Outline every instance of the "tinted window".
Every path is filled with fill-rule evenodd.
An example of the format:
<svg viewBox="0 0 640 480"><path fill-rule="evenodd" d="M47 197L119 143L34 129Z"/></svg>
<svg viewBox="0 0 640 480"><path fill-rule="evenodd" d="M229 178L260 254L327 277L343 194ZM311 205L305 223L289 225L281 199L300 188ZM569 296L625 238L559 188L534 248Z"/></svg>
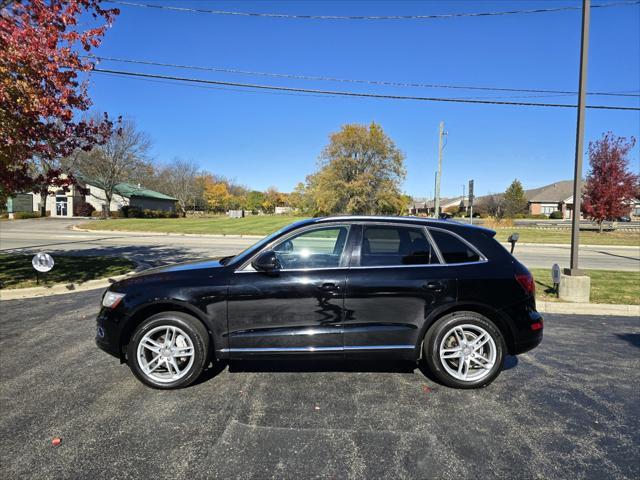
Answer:
<svg viewBox="0 0 640 480"><path fill-rule="evenodd" d="M339 266L341 257L346 241L348 228L342 227L336 227L320 228L306 231L290 238L278 244L274 249L283 269L316 268L333 268Z"/></svg>
<svg viewBox="0 0 640 480"><path fill-rule="evenodd" d="M472 249L464 242L452 234L439 230L429 230L444 259L445 263L451 264L480 261L480 257L478 253Z"/></svg>
<svg viewBox="0 0 640 480"><path fill-rule="evenodd" d="M363 233L360 266L378 266L411 265L438 263L437 257L425 235L423 230L418 228L390 226L365 226Z"/></svg>

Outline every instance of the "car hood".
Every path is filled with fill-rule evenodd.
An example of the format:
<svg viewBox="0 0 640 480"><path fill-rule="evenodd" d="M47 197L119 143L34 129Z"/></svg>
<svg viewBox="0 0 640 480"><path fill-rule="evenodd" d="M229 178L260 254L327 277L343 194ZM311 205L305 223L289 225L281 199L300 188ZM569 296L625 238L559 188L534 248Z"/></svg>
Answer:
<svg viewBox="0 0 640 480"><path fill-rule="evenodd" d="M130 287L138 287L151 282L164 281L170 278L174 278L182 272L207 269L219 269L223 267L218 258L206 260L180 263L163 267L153 268L139 272L115 283L110 288L111 290L120 291L125 288Z"/></svg>
<svg viewBox="0 0 640 480"><path fill-rule="evenodd" d="M223 266L219 259L211 259L207 260L195 261L175 264L163 267L159 267L145 270L133 276L142 276L151 274L168 273L190 270L218 268Z"/></svg>

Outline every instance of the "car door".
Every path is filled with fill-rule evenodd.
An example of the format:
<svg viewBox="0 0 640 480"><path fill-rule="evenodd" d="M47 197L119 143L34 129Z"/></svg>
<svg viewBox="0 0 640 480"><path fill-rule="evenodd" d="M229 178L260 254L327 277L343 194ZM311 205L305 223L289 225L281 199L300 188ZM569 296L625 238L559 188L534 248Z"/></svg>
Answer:
<svg viewBox="0 0 640 480"><path fill-rule="evenodd" d="M231 356L243 356L247 354L279 353L323 352L343 354L342 328L344 296L348 258L349 225L331 225L312 227L297 231L267 247L275 253L281 267L275 271L267 273L254 270L249 263L234 273L230 281L228 299L228 343Z"/></svg>
<svg viewBox="0 0 640 480"><path fill-rule="evenodd" d="M449 268L441 263L441 259L431 240L426 228L404 224L371 224L361 225L358 245L352 255L345 293L345 312L344 331L345 351L350 352L385 351L405 351L410 354L418 343L420 330L430 312L442 305L456 300L456 280Z"/></svg>

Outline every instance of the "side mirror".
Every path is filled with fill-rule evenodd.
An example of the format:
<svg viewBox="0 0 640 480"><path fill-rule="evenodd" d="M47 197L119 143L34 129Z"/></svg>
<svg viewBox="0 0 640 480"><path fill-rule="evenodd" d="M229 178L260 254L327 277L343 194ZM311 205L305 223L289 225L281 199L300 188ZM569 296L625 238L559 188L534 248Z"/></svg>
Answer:
<svg viewBox="0 0 640 480"><path fill-rule="evenodd" d="M281 267L280 263L274 251L268 250L259 255L252 263L252 267L257 271L272 272L280 269Z"/></svg>
<svg viewBox="0 0 640 480"><path fill-rule="evenodd" d="M508 242L511 243L511 253L515 252L514 251L515 245L516 243L519 239L519 233L515 232L508 237Z"/></svg>

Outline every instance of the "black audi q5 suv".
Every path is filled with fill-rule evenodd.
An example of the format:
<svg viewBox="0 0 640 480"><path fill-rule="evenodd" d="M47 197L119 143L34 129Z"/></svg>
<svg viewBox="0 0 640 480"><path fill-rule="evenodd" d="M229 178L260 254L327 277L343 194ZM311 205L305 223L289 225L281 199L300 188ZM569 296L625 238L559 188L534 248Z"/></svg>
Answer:
<svg viewBox="0 0 640 480"><path fill-rule="evenodd" d="M404 217L373 217L352 216L308 219L289 225L234 256L149 270L111 285L104 294L97 322L97 345L127 363L135 375L148 386L165 389L188 386L214 361L279 355L360 357L384 355L424 363L433 375L444 385L460 388L474 388L489 385L500 373L505 355L516 355L536 347L542 340L543 320L535 308L534 283L531 273L494 239L494 230L447 221Z"/></svg>

